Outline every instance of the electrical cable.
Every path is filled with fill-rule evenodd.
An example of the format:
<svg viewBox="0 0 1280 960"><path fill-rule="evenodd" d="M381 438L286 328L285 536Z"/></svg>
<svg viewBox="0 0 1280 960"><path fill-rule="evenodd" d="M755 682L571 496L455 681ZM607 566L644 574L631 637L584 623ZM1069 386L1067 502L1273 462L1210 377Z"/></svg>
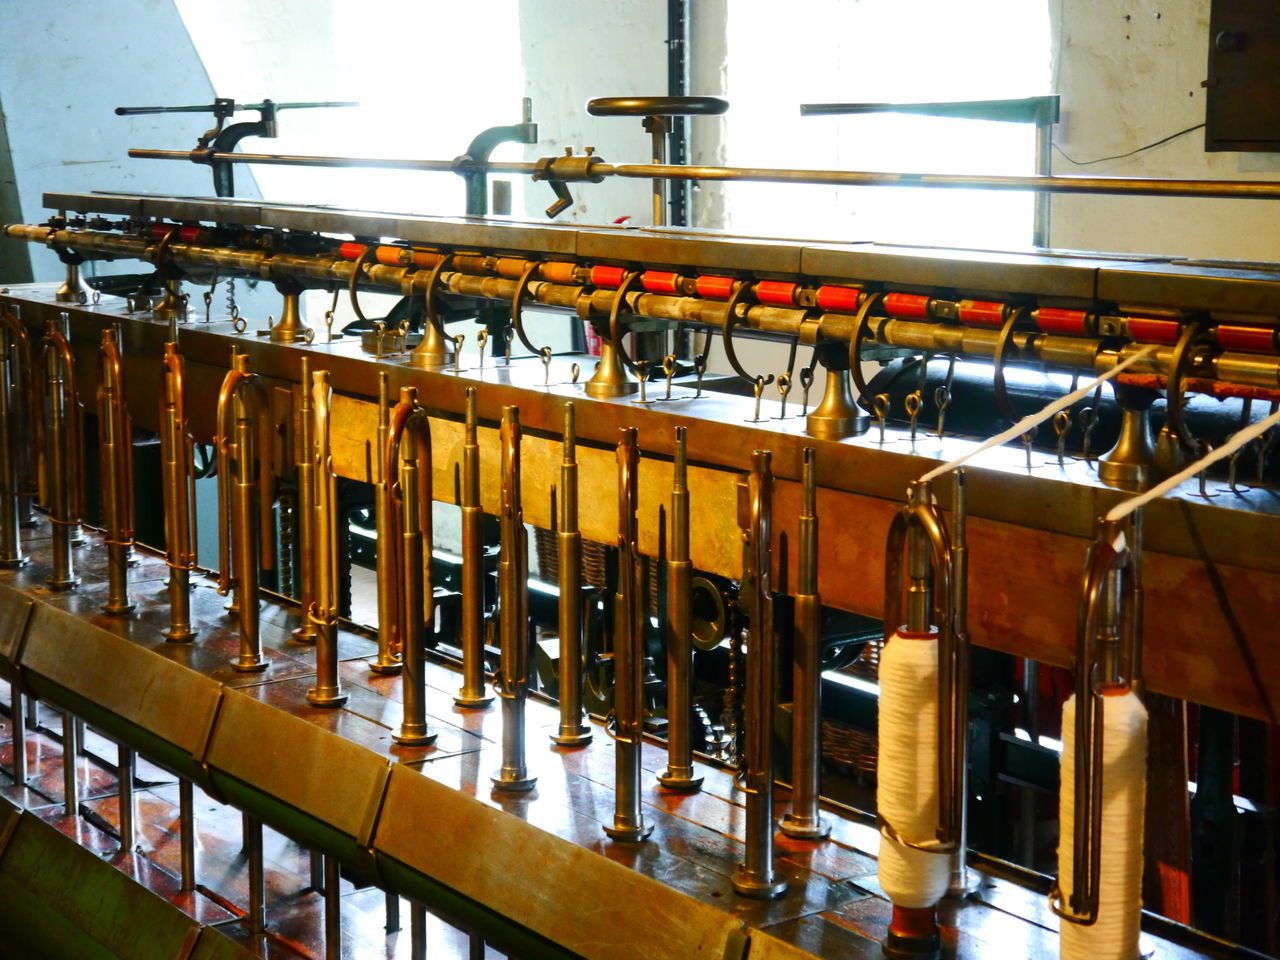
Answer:
<svg viewBox="0 0 1280 960"><path fill-rule="evenodd" d="M1077 160L1065 153L1057 143L1052 144L1054 150L1070 163L1076 166L1087 166L1108 161L1127 158L1162 145L1187 134L1205 127L1206 123L1202 122L1166 136L1153 142L1124 153L1083 161Z"/></svg>

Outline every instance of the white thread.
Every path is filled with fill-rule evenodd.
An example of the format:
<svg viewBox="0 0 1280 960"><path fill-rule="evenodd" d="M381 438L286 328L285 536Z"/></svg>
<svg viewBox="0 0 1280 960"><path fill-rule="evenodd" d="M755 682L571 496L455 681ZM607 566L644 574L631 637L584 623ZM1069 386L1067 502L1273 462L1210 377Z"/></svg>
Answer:
<svg viewBox="0 0 1280 960"><path fill-rule="evenodd" d="M1113 507L1106 515L1107 521L1118 521L1148 503L1165 495L1206 469L1214 463L1227 457L1280 422L1280 409L1266 418L1238 431L1224 444L1178 473L1145 492Z"/></svg>
<svg viewBox="0 0 1280 960"><path fill-rule="evenodd" d="M938 824L938 645L936 639L917 639L894 634L881 653L879 669L880 690L877 781L877 808L881 816L901 838L912 843L935 843ZM950 856L914 849L882 833L878 872L881 888L896 906L911 908L933 907L947 891L950 877Z"/></svg>
<svg viewBox="0 0 1280 960"><path fill-rule="evenodd" d="M1098 385L1111 379L1139 360L1149 355L1156 349L1155 345L1149 345L1139 350L1083 386L1048 405L1039 411L1024 418L1003 432L983 442L958 458L934 468L920 477L920 482L928 482L957 468L979 453L1017 438L1050 419L1055 415L1090 394Z"/></svg>
<svg viewBox="0 0 1280 960"><path fill-rule="evenodd" d="M1147 765L1147 711L1135 692L1103 697L1102 827L1099 840L1101 859L1098 887L1099 902L1097 923L1087 926L1061 921L1061 960L1135 960L1139 955L1145 793ZM1074 732L1076 703L1074 695L1064 703L1063 717L1060 809L1059 882L1065 902L1073 887L1072 848L1074 833Z"/></svg>

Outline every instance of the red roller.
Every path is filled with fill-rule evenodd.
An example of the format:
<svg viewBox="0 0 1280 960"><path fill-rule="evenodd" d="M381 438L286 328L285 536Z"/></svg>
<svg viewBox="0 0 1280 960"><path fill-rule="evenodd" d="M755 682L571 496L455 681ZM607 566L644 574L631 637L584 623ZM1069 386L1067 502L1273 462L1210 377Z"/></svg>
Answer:
<svg viewBox="0 0 1280 960"><path fill-rule="evenodd" d="M194 243L199 239L201 231L199 226L188 225L178 227L174 238L185 243ZM158 239L163 239L174 228L173 224L158 223L151 226L151 235Z"/></svg>
<svg viewBox="0 0 1280 960"><path fill-rule="evenodd" d="M1223 325L1216 326L1215 334L1218 344L1227 349L1267 353L1275 352L1277 348L1276 332L1273 328L1245 326Z"/></svg>
<svg viewBox="0 0 1280 960"><path fill-rule="evenodd" d="M378 263L389 266L401 266L411 261L411 254L406 248L387 245L375 248L375 258Z"/></svg>
<svg viewBox="0 0 1280 960"><path fill-rule="evenodd" d="M1038 328L1045 333L1072 336L1086 335L1089 330L1089 316L1086 311L1081 311L1053 308L1040 308L1032 314Z"/></svg>
<svg viewBox="0 0 1280 960"><path fill-rule="evenodd" d="M930 298L926 296L897 293L890 293L885 296L883 302L884 308L889 315L904 319L926 320L930 318L929 309Z"/></svg>
<svg viewBox="0 0 1280 960"><path fill-rule="evenodd" d="M730 277L710 276L699 276L696 281L696 291L700 297L715 299L728 299L732 294L734 283L734 279Z"/></svg>
<svg viewBox="0 0 1280 960"><path fill-rule="evenodd" d="M960 321L967 325L995 328L1001 327L1005 321L1007 308L1005 304L997 302L963 300L958 303L957 315Z"/></svg>
<svg viewBox="0 0 1280 960"><path fill-rule="evenodd" d="M353 242L343 242L338 249L338 253L342 258L353 261L358 259L365 251L365 245Z"/></svg>
<svg viewBox="0 0 1280 960"><path fill-rule="evenodd" d="M1137 317L1129 317L1126 324L1128 334L1135 340L1142 342L1172 345L1177 343L1180 335L1180 325L1177 321Z"/></svg>
<svg viewBox="0 0 1280 960"><path fill-rule="evenodd" d="M643 273L641 277L641 285L646 292L666 294L678 294L679 275L673 272L655 271L651 270Z"/></svg>
<svg viewBox="0 0 1280 960"><path fill-rule="evenodd" d="M541 264L539 270L540 276L546 281L559 284L573 284L576 280L576 266L573 262L554 261Z"/></svg>
<svg viewBox="0 0 1280 960"><path fill-rule="evenodd" d="M827 285L823 285L818 288L816 295L816 304L821 309L835 312L856 313L859 306L861 291L855 288Z"/></svg>
<svg viewBox="0 0 1280 960"><path fill-rule="evenodd" d="M590 281L595 287L614 289L620 287L625 276L625 271L622 267L597 265L592 267L590 271Z"/></svg>
<svg viewBox="0 0 1280 960"><path fill-rule="evenodd" d="M759 281L755 286L755 293L759 303L783 307L791 307L796 305L797 284L788 282L770 281Z"/></svg>

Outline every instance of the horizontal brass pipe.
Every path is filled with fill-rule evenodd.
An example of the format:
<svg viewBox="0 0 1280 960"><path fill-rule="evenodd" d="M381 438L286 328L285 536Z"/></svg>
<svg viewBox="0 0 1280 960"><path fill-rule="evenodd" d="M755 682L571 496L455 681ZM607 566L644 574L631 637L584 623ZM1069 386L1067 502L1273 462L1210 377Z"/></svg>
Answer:
<svg viewBox="0 0 1280 960"><path fill-rule="evenodd" d="M345 259L171 243L165 255L182 264L216 268L222 276L230 272L276 280L290 278L347 284L357 265ZM867 339L882 345L986 360L994 357L1000 337L998 330L951 323L906 320L874 315L867 318ZM1006 360L1066 369L1103 373L1139 345L1133 343L1119 351L1105 349L1102 338L1051 335L1032 330L1015 330L1010 337ZM810 314L805 309L741 303L737 308L739 327L805 340L849 341L855 334L855 317L839 313ZM7 226L7 236L43 243L49 241L82 254L151 260L156 246L141 238L93 232L48 229L30 225ZM1197 359L1188 371L1191 376L1268 389L1280 388L1280 357L1230 351ZM723 301L633 291L625 294L628 312L637 316L723 328L727 306ZM544 281L530 281L526 297L539 305L575 311L580 316L604 322L617 296L617 291ZM503 276L448 271L440 274L439 283L452 294L490 299L513 300L520 283ZM431 270L373 264L362 266L361 288L395 290L405 295L424 294ZM1134 366L1132 373L1168 376L1172 371L1174 348L1164 346ZM480 268L483 258L467 257L468 269Z"/></svg>
<svg viewBox="0 0 1280 960"><path fill-rule="evenodd" d="M786 183L837 186L862 186L1029 191L1047 193L1201 198L1280 199L1280 182L1069 176L1037 176L938 174L786 168L699 166L651 163L637 164L612 164L601 161L590 165L590 179L609 177L689 181ZM451 161L245 153L216 153L200 158L200 162L319 167L397 169L431 172L477 173L533 175L540 164L532 161L497 162L461 164ZM192 161L190 151L136 148L128 150L130 158ZM582 157L572 158L580 164Z"/></svg>

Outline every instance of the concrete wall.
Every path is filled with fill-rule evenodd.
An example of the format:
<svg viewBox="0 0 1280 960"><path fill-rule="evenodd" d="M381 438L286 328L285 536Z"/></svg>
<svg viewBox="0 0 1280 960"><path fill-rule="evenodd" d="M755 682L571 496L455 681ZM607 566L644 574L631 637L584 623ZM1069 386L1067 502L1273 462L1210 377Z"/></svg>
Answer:
<svg viewBox="0 0 1280 960"><path fill-rule="evenodd" d="M193 104L210 102L214 93L172 0L62 0L56 4L7 0L3 3L5 40L0 46L0 97L12 158L17 208L0 211L5 220L39 221L47 215L40 202L43 191L121 190L187 194L211 192L208 171L191 165L127 159L129 146L181 147L193 145L205 119L191 115L116 117L112 111L117 106ZM58 279L63 271L53 253L21 243L29 250L36 279ZM243 178L245 195L254 196L252 178ZM136 264L118 264L113 271L134 271ZM10 248L9 256L20 260L23 252Z"/></svg>
<svg viewBox="0 0 1280 960"><path fill-rule="evenodd" d="M1055 137L1063 152L1080 161L1124 153L1204 120L1205 102L1201 81L1207 76L1209 1L1205 0L1131 0L1120 5L1111 0L1061 0L1057 40L1057 78L1065 115ZM1059 197L1053 201L1051 243L1060 247L1228 258L1280 260L1280 233L1275 202L1091 197ZM1077 167L1055 152L1054 173L1222 179L1276 179L1280 174L1280 154L1205 153L1200 130L1130 158Z"/></svg>

